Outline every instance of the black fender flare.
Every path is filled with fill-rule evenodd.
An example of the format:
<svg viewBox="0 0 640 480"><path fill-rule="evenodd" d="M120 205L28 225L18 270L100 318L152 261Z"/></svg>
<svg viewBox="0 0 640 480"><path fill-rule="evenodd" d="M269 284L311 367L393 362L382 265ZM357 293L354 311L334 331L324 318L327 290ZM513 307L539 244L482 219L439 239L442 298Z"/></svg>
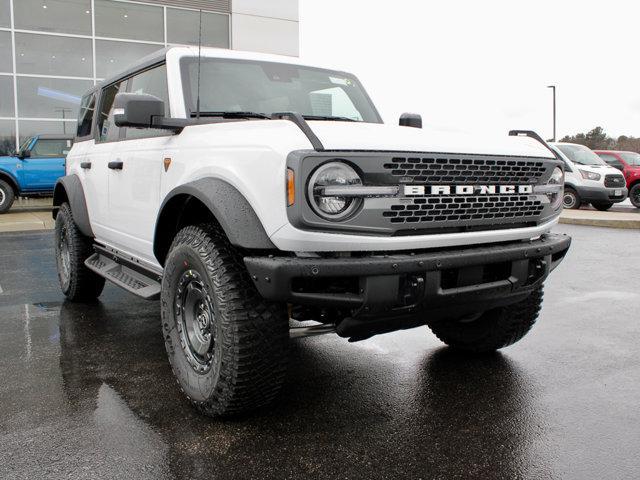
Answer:
<svg viewBox="0 0 640 480"><path fill-rule="evenodd" d="M176 187L166 196L161 205L156 222L154 237L154 254L160 262L166 255L169 245L162 241L163 233L175 226L175 214L180 214L184 203L181 198L195 198L205 205L218 222L225 233L231 244L242 248L268 250L277 249L269 238L259 218L245 197L233 186L220 178L204 178ZM179 207L177 213L173 207Z"/></svg>
<svg viewBox="0 0 640 480"><path fill-rule="evenodd" d="M85 236L94 237L90 222L85 196L81 181L76 174L61 177L56 183L54 190L53 207L52 215L55 220L60 206L67 199L72 212L74 221L80 230Z"/></svg>
<svg viewBox="0 0 640 480"><path fill-rule="evenodd" d="M16 195L19 195L20 191L19 183L12 173L6 170L0 169L0 179L2 179L8 181L9 185L11 185Z"/></svg>

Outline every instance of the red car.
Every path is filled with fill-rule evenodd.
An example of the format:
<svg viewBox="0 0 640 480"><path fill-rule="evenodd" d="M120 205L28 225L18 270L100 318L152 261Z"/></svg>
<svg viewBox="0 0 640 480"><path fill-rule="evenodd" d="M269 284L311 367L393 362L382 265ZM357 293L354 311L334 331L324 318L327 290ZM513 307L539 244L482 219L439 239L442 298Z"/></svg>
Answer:
<svg viewBox="0 0 640 480"><path fill-rule="evenodd" d="M634 206L640 209L640 154L635 152L627 151L596 150L595 152L608 164L622 171L626 180L629 193L628 196Z"/></svg>

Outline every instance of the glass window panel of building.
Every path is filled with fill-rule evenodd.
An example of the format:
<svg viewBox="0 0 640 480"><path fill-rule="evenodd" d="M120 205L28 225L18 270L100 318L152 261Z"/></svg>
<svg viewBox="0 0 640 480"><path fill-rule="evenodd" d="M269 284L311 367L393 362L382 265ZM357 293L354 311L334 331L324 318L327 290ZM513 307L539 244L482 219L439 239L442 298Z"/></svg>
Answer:
<svg viewBox="0 0 640 480"><path fill-rule="evenodd" d="M6 31L0 31L0 72L12 73L13 69L12 52L11 33Z"/></svg>
<svg viewBox="0 0 640 480"><path fill-rule="evenodd" d="M198 45L199 32L200 12L196 11L180 9L167 8L167 42L171 44L181 44ZM207 46L229 48L229 19L228 15L219 14L207 12L202 12L202 45Z"/></svg>
<svg viewBox="0 0 640 480"><path fill-rule="evenodd" d="M10 155L14 153L16 149L15 136L15 121L11 120L0 120L0 156L5 156Z"/></svg>
<svg viewBox="0 0 640 480"><path fill-rule="evenodd" d="M58 76L93 77L92 56L92 43L90 39L22 33L16 33L16 65L17 73L53 75Z"/></svg>
<svg viewBox="0 0 640 480"><path fill-rule="evenodd" d="M19 142L21 145L23 141L31 136L43 134L68 134L73 135L76 131L76 121L65 121L29 120L20 120L18 125L19 131Z"/></svg>
<svg viewBox="0 0 640 480"><path fill-rule="evenodd" d="M0 117L14 117L14 95L13 76L0 76Z"/></svg>
<svg viewBox="0 0 640 480"><path fill-rule="evenodd" d="M92 80L75 80L33 77L17 77L18 112L20 117L35 118L77 119L81 96L94 85Z"/></svg>
<svg viewBox="0 0 640 480"><path fill-rule="evenodd" d="M30 30L85 35L91 35L91 0L14 0L14 21L16 29Z"/></svg>
<svg viewBox="0 0 640 480"><path fill-rule="evenodd" d="M96 36L101 37L123 38L125 39L164 42L164 15L162 7L108 0L95 0L95 19Z"/></svg>
<svg viewBox="0 0 640 480"><path fill-rule="evenodd" d="M141 58L165 47L159 45L116 41L96 40L96 52L97 74L97 78L107 78L124 70L133 64Z"/></svg>
<svg viewBox="0 0 640 480"><path fill-rule="evenodd" d="M10 28L10 0L0 0L0 27Z"/></svg>

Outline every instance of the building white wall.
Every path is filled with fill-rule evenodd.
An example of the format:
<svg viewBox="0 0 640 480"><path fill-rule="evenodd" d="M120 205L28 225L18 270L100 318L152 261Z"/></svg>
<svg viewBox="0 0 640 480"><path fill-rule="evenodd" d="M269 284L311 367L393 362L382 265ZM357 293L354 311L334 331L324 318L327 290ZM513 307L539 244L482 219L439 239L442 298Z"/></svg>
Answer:
<svg viewBox="0 0 640 480"><path fill-rule="evenodd" d="M231 34L232 48L238 50L245 50L294 56L299 56L299 21L298 0L232 0L231 7Z"/></svg>

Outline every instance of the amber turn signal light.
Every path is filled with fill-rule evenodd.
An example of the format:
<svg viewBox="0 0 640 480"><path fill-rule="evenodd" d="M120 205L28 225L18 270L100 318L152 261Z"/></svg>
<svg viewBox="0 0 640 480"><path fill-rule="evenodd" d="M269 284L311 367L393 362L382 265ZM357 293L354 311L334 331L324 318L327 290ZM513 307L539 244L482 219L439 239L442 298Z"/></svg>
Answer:
<svg viewBox="0 0 640 480"><path fill-rule="evenodd" d="M288 206L294 205L295 199L295 192L294 171L288 167L287 172L287 202Z"/></svg>

